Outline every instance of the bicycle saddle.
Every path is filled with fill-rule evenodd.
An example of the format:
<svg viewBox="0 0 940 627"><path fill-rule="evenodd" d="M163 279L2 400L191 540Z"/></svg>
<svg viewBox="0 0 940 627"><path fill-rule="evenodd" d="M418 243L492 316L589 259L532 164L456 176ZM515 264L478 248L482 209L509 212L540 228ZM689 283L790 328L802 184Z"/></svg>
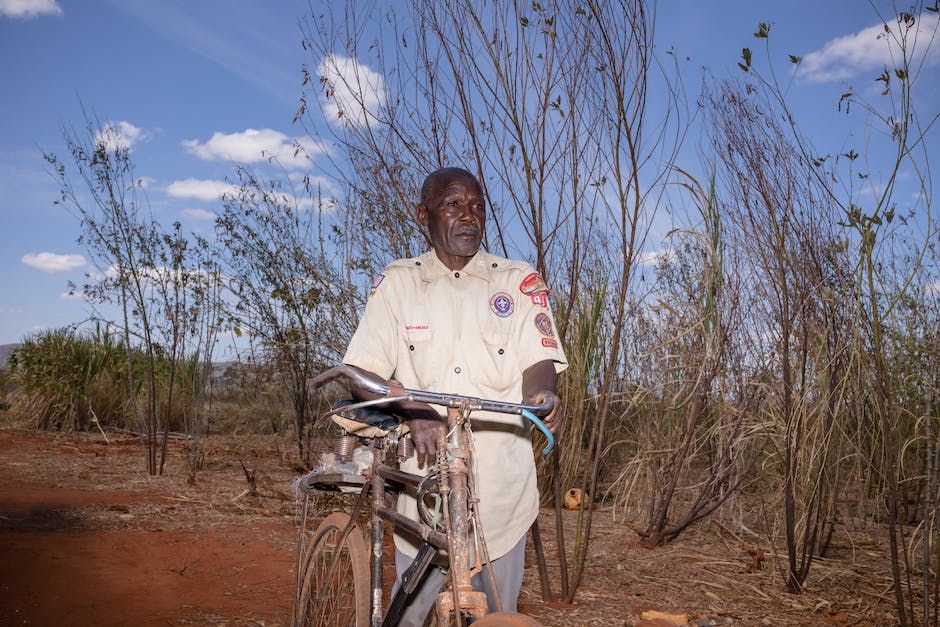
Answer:
<svg viewBox="0 0 940 627"><path fill-rule="evenodd" d="M387 431L394 429L400 420L395 415L377 406L371 406L369 407L361 407L346 411L336 411L343 417ZM333 404L332 409L335 411L356 403L353 399L342 399Z"/></svg>

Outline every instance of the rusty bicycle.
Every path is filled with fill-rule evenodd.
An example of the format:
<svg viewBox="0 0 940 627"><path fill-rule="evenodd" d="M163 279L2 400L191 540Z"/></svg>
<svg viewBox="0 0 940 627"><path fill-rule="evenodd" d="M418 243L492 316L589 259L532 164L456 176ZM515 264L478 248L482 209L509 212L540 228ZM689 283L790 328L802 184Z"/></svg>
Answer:
<svg viewBox="0 0 940 627"><path fill-rule="evenodd" d="M545 434L548 442L544 455L554 446L554 437L537 416L549 413L552 405L532 406L457 395L392 387L386 380L374 379L346 364L329 369L310 381L314 389L343 378L381 398L334 408L331 417L340 428L334 458L298 479L295 485L304 498L303 511L306 517L308 498L319 491L341 491L359 494L350 512L339 511L327 515L311 534L302 519L296 578L294 626L325 626L376 627L396 625L409 597L436 556L446 557L445 586L437 596L433 609L438 625L539 625L535 620L521 614L500 611L488 614L486 594L472 590L471 577L489 563L483 530L476 511L470 414L479 410L522 415ZM439 444L436 467L424 477L399 470L398 463L412 453L406 423L375 408L402 400L418 401L447 408L447 433ZM401 585L385 607L382 602L385 579L383 548L387 522L400 527L421 540L416 559L401 576ZM391 499L408 487L417 491L419 521L405 516L391 508ZM351 457L364 450L370 452L354 461ZM364 534L361 520L367 520L369 535Z"/></svg>

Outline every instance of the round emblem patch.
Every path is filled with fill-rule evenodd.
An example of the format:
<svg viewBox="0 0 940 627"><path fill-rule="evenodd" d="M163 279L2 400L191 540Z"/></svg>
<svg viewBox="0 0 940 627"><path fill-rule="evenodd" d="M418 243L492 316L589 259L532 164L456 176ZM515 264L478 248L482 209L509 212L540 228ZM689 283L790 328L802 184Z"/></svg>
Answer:
<svg viewBox="0 0 940 627"><path fill-rule="evenodd" d="M507 317L513 313L514 305L512 298L508 293L504 292L495 293L491 298L490 305L493 312L500 317Z"/></svg>
<svg viewBox="0 0 940 627"><path fill-rule="evenodd" d="M535 326L544 336L553 336L553 331L551 319L546 313L538 313L534 319Z"/></svg>

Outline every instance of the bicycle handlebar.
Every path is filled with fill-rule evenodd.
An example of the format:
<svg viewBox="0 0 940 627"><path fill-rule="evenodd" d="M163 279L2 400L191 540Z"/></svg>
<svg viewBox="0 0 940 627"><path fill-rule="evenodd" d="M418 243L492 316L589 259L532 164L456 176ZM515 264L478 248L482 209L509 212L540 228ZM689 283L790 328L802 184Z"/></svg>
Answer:
<svg viewBox="0 0 940 627"><path fill-rule="evenodd" d="M404 388L404 396L397 396L387 400L408 400L433 404L445 407L467 407L471 410L478 410L520 415L532 422L548 439L548 445L543 452L546 456L554 446L554 436L545 424L536 416L543 416L549 413L553 406L553 400L549 397L541 405L528 405L485 399L463 395L432 392ZM336 379L343 378L362 389L382 397L387 397L390 390L388 382L378 377L370 376L358 369L346 364L342 364L331 368L311 379L310 384L315 390Z"/></svg>

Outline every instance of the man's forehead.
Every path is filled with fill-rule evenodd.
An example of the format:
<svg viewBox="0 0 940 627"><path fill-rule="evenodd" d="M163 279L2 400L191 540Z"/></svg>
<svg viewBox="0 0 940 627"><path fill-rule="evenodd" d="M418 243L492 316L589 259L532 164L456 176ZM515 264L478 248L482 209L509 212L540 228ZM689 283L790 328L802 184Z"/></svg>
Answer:
<svg viewBox="0 0 940 627"><path fill-rule="evenodd" d="M450 167L444 167L430 174L425 180L421 191L422 198L426 199L434 195L439 195L447 186L456 185L470 185L477 190L481 190L481 187L475 176L465 169Z"/></svg>
<svg viewBox="0 0 940 627"><path fill-rule="evenodd" d="M438 186L437 191L439 194L462 193L468 192L472 194L481 194L482 191L475 179L463 177L464 178L452 178L443 182Z"/></svg>
<svg viewBox="0 0 940 627"><path fill-rule="evenodd" d="M473 195L482 197L482 189L478 182L471 176L461 175L444 176L435 180L429 191L427 200L439 199L451 195Z"/></svg>

